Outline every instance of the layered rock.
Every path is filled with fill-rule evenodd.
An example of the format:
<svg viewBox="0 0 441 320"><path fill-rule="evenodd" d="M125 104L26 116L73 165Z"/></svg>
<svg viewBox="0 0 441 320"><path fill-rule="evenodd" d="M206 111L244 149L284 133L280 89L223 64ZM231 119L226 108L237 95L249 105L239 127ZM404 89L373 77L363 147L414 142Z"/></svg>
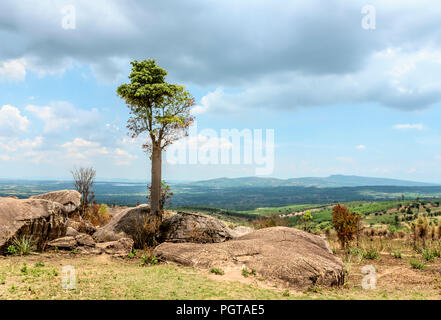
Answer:
<svg viewBox="0 0 441 320"><path fill-rule="evenodd" d="M231 230L224 225L224 223L219 220L209 216L198 213L179 212L164 221L160 226L160 240L164 242L184 242L207 243L215 243L222 242L234 238L234 235Z"/></svg>
<svg viewBox="0 0 441 320"><path fill-rule="evenodd" d="M77 211L81 203L81 194L74 190L63 190L59 191L56 191L43 194L30 197L30 199L41 199L59 203L65 207L66 211L69 215Z"/></svg>
<svg viewBox="0 0 441 320"><path fill-rule="evenodd" d="M46 242L65 235L67 226L66 224L67 214L63 205L59 203L46 200L36 199L26 199L0 198L0 253L5 253L6 249L12 242L14 238L19 239L22 237L32 237L32 240L38 249L42 249Z"/></svg>
<svg viewBox="0 0 441 320"><path fill-rule="evenodd" d="M324 239L297 229L284 227L275 227L262 229L232 240L220 243L197 244L193 243L163 243L154 250L153 254L161 260L171 261L182 265L203 268L220 268L224 270L234 270L244 268L256 271L258 276L281 283L296 289L305 289L315 285L332 286L342 285L344 281L344 268L341 259L333 255Z"/></svg>
<svg viewBox="0 0 441 320"><path fill-rule="evenodd" d="M105 242L101 243L96 243L93 238L89 235L85 234L80 234L76 236L68 236L56 239L48 243L47 246L50 249L64 250L75 251L80 254L107 254L120 257L124 257L128 255L133 249L134 244L132 239L126 238L122 238L116 241Z"/></svg>

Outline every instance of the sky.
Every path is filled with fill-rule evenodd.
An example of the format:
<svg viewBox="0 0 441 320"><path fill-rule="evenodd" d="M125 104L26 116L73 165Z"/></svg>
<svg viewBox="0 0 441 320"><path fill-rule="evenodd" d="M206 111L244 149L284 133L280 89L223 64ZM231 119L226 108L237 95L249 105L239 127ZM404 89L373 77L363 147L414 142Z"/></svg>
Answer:
<svg viewBox="0 0 441 320"><path fill-rule="evenodd" d="M441 183L441 25L441 3L436 0L343 1L233 0L140 1L84 0L56 1L2 0L0 6L0 178L32 179L37 178L63 179L69 177L72 167L95 166L99 179L150 179L150 160L141 147L146 136L130 139L125 125L129 115L127 106L116 94L116 87L128 81L130 61L154 58L160 66L168 71L167 81L185 85L197 100L193 111L196 120L191 136L176 143L175 147L185 145L198 155L196 163L178 163L164 153L163 177L168 180L198 180L222 177L263 176L287 178L341 174L392 178ZM203 161L207 152L213 154L213 147L231 152L237 143L221 136L222 130L250 131L253 144L261 129L265 156L259 163L254 145L252 163L244 161L220 163Z"/></svg>

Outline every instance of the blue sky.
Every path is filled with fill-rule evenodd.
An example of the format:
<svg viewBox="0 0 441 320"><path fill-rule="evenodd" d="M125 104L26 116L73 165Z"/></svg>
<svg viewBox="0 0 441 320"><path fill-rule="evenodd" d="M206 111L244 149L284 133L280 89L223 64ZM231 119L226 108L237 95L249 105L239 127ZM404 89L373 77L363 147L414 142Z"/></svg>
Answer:
<svg viewBox="0 0 441 320"><path fill-rule="evenodd" d="M440 183L441 179L441 135L439 121L441 114L441 5L436 1L371 1L376 13L375 29L363 30L361 9L367 3L360 1L189 1L155 3L151 1L60 1L55 5L50 1L7 1L0 3L0 40L3 44L0 51L0 178L66 178L74 166L95 166L99 178L149 179L150 161L141 149L142 139L130 140L125 127L129 111L116 94L116 87L127 80L132 59L156 58L159 65L169 70L168 80L186 85L196 99L195 114L198 130L207 129L273 129L275 137L274 170L269 176L284 178L346 174L395 178ZM255 175L255 164L218 165L164 163L164 177L169 180L191 180ZM75 11L75 29L64 29L62 24L66 16L65 8L72 5Z"/></svg>

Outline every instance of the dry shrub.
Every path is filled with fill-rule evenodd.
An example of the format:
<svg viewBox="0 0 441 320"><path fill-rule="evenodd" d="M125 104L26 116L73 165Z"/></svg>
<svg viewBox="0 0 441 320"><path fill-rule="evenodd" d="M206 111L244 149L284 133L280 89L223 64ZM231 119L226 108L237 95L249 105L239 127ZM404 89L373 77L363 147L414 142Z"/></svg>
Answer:
<svg viewBox="0 0 441 320"><path fill-rule="evenodd" d="M102 226L108 223L111 219L108 208L106 204L102 204L100 205L95 202L94 202L85 213L84 218L86 220L93 224L95 226Z"/></svg>
<svg viewBox="0 0 441 320"><path fill-rule="evenodd" d="M157 238L159 227L162 221L159 217L153 215L144 216L139 218L134 225L135 225L135 231L132 236L134 243L135 248L144 249L154 247L158 244Z"/></svg>
<svg viewBox="0 0 441 320"><path fill-rule="evenodd" d="M338 238L342 248L343 249L347 248L349 244L358 233L361 216L355 213L353 213L344 205L337 204L337 205L333 207L332 218L334 229L336 230Z"/></svg>
<svg viewBox="0 0 441 320"><path fill-rule="evenodd" d="M278 216L274 215L270 215L253 221L252 222L252 223L255 229L261 229L266 228L279 226L283 226L287 227L289 225L288 221Z"/></svg>

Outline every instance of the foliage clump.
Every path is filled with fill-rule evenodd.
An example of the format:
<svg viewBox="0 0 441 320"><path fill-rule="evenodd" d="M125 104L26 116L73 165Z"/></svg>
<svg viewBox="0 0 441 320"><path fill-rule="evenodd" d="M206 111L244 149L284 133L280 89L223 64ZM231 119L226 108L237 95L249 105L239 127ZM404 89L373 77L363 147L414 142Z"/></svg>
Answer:
<svg viewBox="0 0 441 320"><path fill-rule="evenodd" d="M357 234L359 228L359 224L361 220L361 216L359 214L351 212L345 205L338 204L332 208L332 219L333 225L337 233L340 244L343 249L347 248L349 244Z"/></svg>

